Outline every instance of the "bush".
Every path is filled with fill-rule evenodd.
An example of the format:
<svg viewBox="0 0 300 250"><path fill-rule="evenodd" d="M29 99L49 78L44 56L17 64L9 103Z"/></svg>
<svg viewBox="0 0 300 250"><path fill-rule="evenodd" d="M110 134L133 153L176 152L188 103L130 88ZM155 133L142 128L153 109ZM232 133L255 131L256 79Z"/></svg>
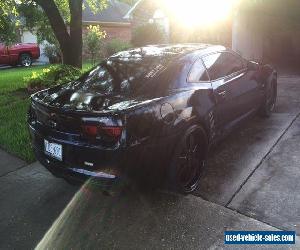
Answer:
<svg viewBox="0 0 300 250"><path fill-rule="evenodd" d="M57 45L47 43L44 48L44 55L48 57L51 64L56 63L61 63L61 52Z"/></svg>
<svg viewBox="0 0 300 250"><path fill-rule="evenodd" d="M31 93L53 86L69 82L75 80L80 77L81 73L82 72L78 69L74 67L67 65L59 64L61 65L53 65L48 68L44 69L41 73L38 73L34 71L31 76L27 77L23 77L26 84L28 91Z"/></svg>
<svg viewBox="0 0 300 250"><path fill-rule="evenodd" d="M149 23L138 27L134 30L132 40L132 44L135 46L143 46L147 45L152 44L164 43L166 40L165 34L160 26L154 23Z"/></svg>
<svg viewBox="0 0 300 250"><path fill-rule="evenodd" d="M125 41L123 41L119 39L112 39L112 40L108 42L105 46L104 53L106 57L108 57L116 53L121 51L126 50L131 47L131 44Z"/></svg>
<svg viewBox="0 0 300 250"><path fill-rule="evenodd" d="M87 29L87 31L85 34L83 39L84 49L85 54L89 55L90 58L92 62L92 64L95 64L95 61L100 57L100 53L99 52L103 44L102 40L106 37L106 32L101 30L100 26L99 25L95 26L90 25Z"/></svg>

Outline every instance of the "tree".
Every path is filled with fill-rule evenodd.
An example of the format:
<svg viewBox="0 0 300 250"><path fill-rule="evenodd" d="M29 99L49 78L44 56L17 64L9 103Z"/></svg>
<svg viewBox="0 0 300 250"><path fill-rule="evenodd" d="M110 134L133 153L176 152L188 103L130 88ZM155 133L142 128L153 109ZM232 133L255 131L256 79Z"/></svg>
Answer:
<svg viewBox="0 0 300 250"><path fill-rule="evenodd" d="M20 23L16 22L17 11L14 4L14 0L10 0L4 1L5 0L0 0L0 42L5 42L3 43L9 44L13 42L17 39L17 34L16 29L19 24Z"/></svg>
<svg viewBox="0 0 300 250"><path fill-rule="evenodd" d="M0 20L0 32L6 41L13 39L13 36L7 32L7 27L12 28L13 26L11 19L15 18L19 15L19 11L25 14L27 9L34 10L36 14L41 8L48 20L39 20L40 25L48 22L59 45L62 52L63 59L63 63L82 68L82 9L85 7L84 4L88 5L92 10L94 12L99 11L105 8L108 0L85 0L83 5L83 0L0 0L0 13L2 17ZM27 15L29 21L28 25L37 23L32 21L37 17L31 13L32 14Z"/></svg>
<svg viewBox="0 0 300 250"><path fill-rule="evenodd" d="M86 53L90 55L92 62L93 66L94 65L96 60L97 54L99 55L99 51L100 51L102 45L102 41L106 36L106 32L101 30L100 26L99 25L95 26L90 25L87 30L87 32L84 37L84 45Z"/></svg>
<svg viewBox="0 0 300 250"><path fill-rule="evenodd" d="M57 39L61 49L63 58L63 63L71 65L77 67L82 68L82 16L83 0L41 0L34 0L43 10L48 18L50 24ZM102 0L98 1L94 0L90 0L85 2L94 10L99 10L103 9L106 5L106 0ZM63 17L63 15L58 6L66 13L70 15L69 22L66 22Z"/></svg>

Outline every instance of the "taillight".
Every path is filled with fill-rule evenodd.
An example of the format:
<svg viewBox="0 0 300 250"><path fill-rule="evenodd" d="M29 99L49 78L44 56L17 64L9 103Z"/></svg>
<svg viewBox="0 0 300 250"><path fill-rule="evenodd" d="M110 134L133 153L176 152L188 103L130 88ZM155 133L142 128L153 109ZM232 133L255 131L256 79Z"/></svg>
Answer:
<svg viewBox="0 0 300 250"><path fill-rule="evenodd" d="M86 138L94 140L96 139L101 141L110 143L114 143L120 140L122 136L123 128L123 124L124 124L120 118L116 117L86 117L82 118L82 133Z"/></svg>
<svg viewBox="0 0 300 250"><path fill-rule="evenodd" d="M83 134L90 137L96 137L98 133L98 127L95 125L84 125L82 126Z"/></svg>
<svg viewBox="0 0 300 250"><path fill-rule="evenodd" d="M89 125L84 125L82 126L83 134L89 138L100 139L112 139L116 141L120 139L121 137L123 128L118 126L107 126L93 125L87 124Z"/></svg>
<svg viewBox="0 0 300 250"><path fill-rule="evenodd" d="M109 136L116 138L120 138L122 134L122 127L101 127L100 130L101 131L108 135Z"/></svg>

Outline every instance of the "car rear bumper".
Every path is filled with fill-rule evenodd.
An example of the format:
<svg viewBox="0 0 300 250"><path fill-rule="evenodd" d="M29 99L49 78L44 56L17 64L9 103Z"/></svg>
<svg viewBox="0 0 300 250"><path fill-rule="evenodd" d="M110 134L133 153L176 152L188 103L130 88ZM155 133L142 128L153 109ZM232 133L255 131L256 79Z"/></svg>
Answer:
<svg viewBox="0 0 300 250"><path fill-rule="evenodd" d="M171 147L166 145L172 145L169 140L161 140L154 144L142 144L125 148L120 148L108 150L101 149L93 146L84 145L80 145L70 141L63 140L58 136L56 136L46 131L40 131L29 124L29 129L33 145L34 152L38 160L53 174L58 177L73 179L80 182L84 182L89 178L100 180L104 186L109 186L129 178L149 179L152 174L155 180L163 179L165 174L166 166L168 166L170 151ZM62 162L51 157L44 152L44 141L45 139L51 142L61 144L63 148L63 155ZM94 166L88 166L87 163L92 164ZM109 176L107 170L110 170Z"/></svg>
<svg viewBox="0 0 300 250"><path fill-rule="evenodd" d="M39 150L35 148L34 149L35 155L38 161L50 172L56 177L65 179L80 183L84 183L90 180L94 180L95 179L100 182L102 187L106 188L110 188L110 187L123 181L123 180L124 179L119 176L115 176L114 178L108 178L102 175L101 171L93 171L82 169L84 168L79 168L67 166L54 160L49 160L49 158L43 153Z"/></svg>

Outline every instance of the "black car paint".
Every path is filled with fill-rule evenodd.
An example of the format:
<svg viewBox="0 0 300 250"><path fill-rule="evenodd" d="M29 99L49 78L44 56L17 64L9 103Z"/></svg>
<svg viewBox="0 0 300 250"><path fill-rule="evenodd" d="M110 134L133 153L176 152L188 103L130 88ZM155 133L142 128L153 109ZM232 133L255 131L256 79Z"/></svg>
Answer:
<svg viewBox="0 0 300 250"><path fill-rule="evenodd" d="M266 83L276 79L276 73L270 66L261 66L253 62L248 62L246 69L219 80L196 83L190 83L187 79L193 63L204 55L220 51L233 52L221 46L195 45L175 45L173 46L155 46L156 51L172 51L176 56L169 68L171 68L172 76L165 88L160 87L146 95L137 96L107 95L93 92L77 91L79 100L86 101L79 110L73 107L64 108L61 104L66 103L74 92L74 83L56 87L42 91L32 96L32 102L29 121L29 126L36 156L51 172L58 176L84 178L89 176L71 171L75 168L98 172L102 169L111 168L117 169L121 176L127 176L142 179L152 179L158 183L164 179L177 142L186 130L193 124L201 125L206 133L208 147L215 144L228 133L234 129L235 125L258 110L264 98ZM113 116L121 120L124 127L123 134L119 142L115 144L108 145L83 138L80 129L82 118L99 117ZM44 154L43 139L62 144L64 153L62 163ZM62 124L59 129L51 127L49 122L54 116L58 124ZM92 163L93 166L88 166L85 162ZM162 85L167 83L162 81Z"/></svg>

